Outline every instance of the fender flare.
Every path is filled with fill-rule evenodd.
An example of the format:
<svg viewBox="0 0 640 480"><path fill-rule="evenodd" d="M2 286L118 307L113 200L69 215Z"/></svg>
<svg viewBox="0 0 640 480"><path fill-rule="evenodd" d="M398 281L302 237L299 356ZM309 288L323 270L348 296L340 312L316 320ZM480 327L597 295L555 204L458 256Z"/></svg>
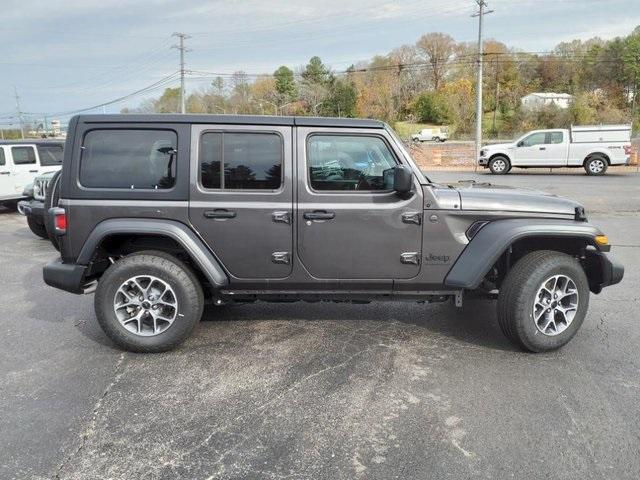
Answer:
<svg viewBox="0 0 640 480"><path fill-rule="evenodd" d="M527 218L529 219L509 219L493 221L482 227L465 248L445 277L445 285L454 288L475 289L479 286L483 279L507 248L515 242L527 237L538 237L557 238L561 241L568 238L579 238L595 246L594 236L602 234L597 227L585 222L569 220L541 219Z"/></svg>
<svg viewBox="0 0 640 480"><path fill-rule="evenodd" d="M101 221L94 229L84 243L76 262L81 265L87 265L91 260L97 248L106 237L116 234L144 234L169 237L184 248L191 258L199 267L214 287L219 288L226 286L230 282L227 275L219 262L205 244L192 229L179 222L170 220L127 218L118 218Z"/></svg>

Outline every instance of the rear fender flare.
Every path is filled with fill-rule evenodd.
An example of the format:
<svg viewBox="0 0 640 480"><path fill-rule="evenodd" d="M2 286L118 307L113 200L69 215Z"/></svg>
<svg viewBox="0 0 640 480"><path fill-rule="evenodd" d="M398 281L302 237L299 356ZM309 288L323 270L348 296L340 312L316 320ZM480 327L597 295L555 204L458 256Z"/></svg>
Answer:
<svg viewBox="0 0 640 480"><path fill-rule="evenodd" d="M171 220L141 219L135 218L124 218L120 219L110 219L100 222L91 233L85 242L77 259L77 264L88 265L102 241L109 236L116 234L136 234L162 236L170 238L183 247L193 261L202 271L214 288L221 288L229 284L228 277L220 263L194 231L182 223Z"/></svg>

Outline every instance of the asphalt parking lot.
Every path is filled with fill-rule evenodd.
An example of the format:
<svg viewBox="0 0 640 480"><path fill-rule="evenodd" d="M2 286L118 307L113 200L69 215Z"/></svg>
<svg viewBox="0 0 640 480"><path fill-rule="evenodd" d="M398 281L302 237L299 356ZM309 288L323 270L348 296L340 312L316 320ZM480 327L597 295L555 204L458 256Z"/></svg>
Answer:
<svg viewBox="0 0 640 480"><path fill-rule="evenodd" d="M581 200L590 212L590 220L610 235L614 255L627 266L624 282L592 298L589 314L580 332L568 346L554 353L533 355L514 350L498 329L493 301L469 299L461 311L449 304L375 303L364 305L308 304L257 304L208 309L196 334L178 351L156 355L135 355L115 349L96 324L91 296L73 296L45 286L41 280L41 265L57 256L52 246L30 234L23 217L11 212L0 213L0 303L2 326L0 345L0 478L131 479L179 478L408 479L515 478L638 479L640 469L640 176L633 174L596 178L583 175L510 175L500 178L456 172L437 172L431 177L444 181L465 178L538 188Z"/></svg>

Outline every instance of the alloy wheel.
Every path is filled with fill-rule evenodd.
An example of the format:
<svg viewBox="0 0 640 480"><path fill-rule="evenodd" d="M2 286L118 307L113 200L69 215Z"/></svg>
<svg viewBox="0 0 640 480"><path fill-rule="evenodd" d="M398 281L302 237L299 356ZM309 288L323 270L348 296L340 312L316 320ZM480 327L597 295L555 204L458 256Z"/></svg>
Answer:
<svg viewBox="0 0 640 480"><path fill-rule="evenodd" d="M555 275L546 279L539 288L536 294L533 307L533 318L537 329L546 336L554 336L559 334L566 330L571 324L577 312L579 300L579 296L577 287L574 281L569 277L565 275Z"/></svg>

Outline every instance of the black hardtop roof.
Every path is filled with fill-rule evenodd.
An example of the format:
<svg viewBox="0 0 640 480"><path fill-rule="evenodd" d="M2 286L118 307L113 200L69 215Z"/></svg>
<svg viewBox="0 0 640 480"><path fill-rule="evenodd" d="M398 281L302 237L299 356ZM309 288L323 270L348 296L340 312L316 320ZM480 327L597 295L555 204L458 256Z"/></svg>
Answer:
<svg viewBox="0 0 640 480"><path fill-rule="evenodd" d="M57 144L64 145L65 141L64 139L43 139L41 138L37 139L33 139L27 138L23 140L22 139L0 140L0 145L28 145Z"/></svg>
<svg viewBox="0 0 640 480"><path fill-rule="evenodd" d="M362 128L373 128L380 129L385 128L385 123L377 120L365 119L337 118L293 116L232 115L196 114L91 114L77 116L79 122L88 123L178 123L201 124L226 124L249 125L294 126L327 127Z"/></svg>

